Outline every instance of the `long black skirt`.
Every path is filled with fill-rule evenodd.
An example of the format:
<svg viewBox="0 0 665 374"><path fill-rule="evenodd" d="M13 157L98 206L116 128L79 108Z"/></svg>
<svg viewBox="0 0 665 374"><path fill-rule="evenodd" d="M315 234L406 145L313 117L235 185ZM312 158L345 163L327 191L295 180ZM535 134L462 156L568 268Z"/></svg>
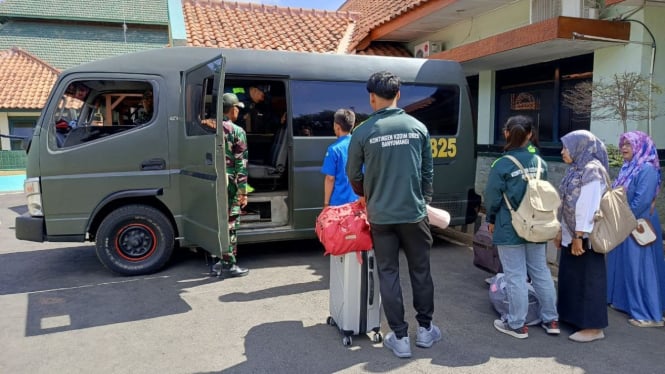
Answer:
<svg viewBox="0 0 665 374"><path fill-rule="evenodd" d="M606 297L607 280L605 260L605 255L596 253L591 249L586 249L584 254L580 256L573 256L571 252L571 245L567 247L562 247L560 259L558 279L558 307L559 319L580 329L601 329L608 326L608 317ZM584 248L589 248L588 240L584 238Z"/></svg>

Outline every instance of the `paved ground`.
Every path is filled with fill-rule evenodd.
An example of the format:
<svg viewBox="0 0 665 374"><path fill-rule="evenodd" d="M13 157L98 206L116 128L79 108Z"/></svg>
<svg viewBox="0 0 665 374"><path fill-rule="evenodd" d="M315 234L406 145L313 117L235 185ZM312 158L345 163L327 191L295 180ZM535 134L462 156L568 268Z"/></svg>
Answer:
<svg viewBox="0 0 665 374"><path fill-rule="evenodd" d="M586 345L566 340L570 329L564 325L564 336L550 338L541 328L532 328L528 340L518 340L499 333L491 327L495 314L488 302L485 272L473 268L470 247L439 239L432 252L432 265L436 291L436 321L444 332L444 340L430 349L414 348L414 359L401 360L367 338L356 338L352 348L342 347L340 334L325 322L328 312L329 263L318 243L311 241L290 242L240 248L242 264L251 268L249 277L221 281L205 276L206 267L202 255L185 251L179 253L166 270L152 276L132 277L116 276L102 267L90 245L18 242L13 237L13 218L25 210L22 194L0 194L0 311L0 373L334 373L372 373L376 372L417 373L663 373L665 329L641 329L629 326L624 315L611 310L606 340ZM403 279L409 321L413 321L408 279Z"/></svg>

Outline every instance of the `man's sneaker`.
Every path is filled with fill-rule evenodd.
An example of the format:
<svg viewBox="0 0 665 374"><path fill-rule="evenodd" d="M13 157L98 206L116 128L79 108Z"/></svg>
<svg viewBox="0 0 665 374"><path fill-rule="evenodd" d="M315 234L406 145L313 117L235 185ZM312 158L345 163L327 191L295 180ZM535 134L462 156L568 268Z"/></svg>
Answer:
<svg viewBox="0 0 665 374"><path fill-rule="evenodd" d="M225 266L223 266L222 270L221 275L223 278L234 277L240 277L248 275L249 271L247 268L242 268L234 264L229 267Z"/></svg>
<svg viewBox="0 0 665 374"><path fill-rule="evenodd" d="M416 346L423 348L430 348L434 343L439 341L442 339L442 335L440 329L432 323L431 324L429 329L419 326L417 331L416 342Z"/></svg>
<svg viewBox="0 0 665 374"><path fill-rule="evenodd" d="M560 330L558 321L554 320L555 321L546 322L542 322L541 327L548 333L546 334L555 335L559 335L561 331Z"/></svg>
<svg viewBox="0 0 665 374"><path fill-rule="evenodd" d="M214 264L211 269L211 272L218 276L221 274L223 267L223 262L220 260Z"/></svg>
<svg viewBox="0 0 665 374"><path fill-rule="evenodd" d="M513 329L509 326L507 322L502 321L501 319L494 320L494 326L497 330L501 332L519 339L523 339L528 338L528 327L525 325L517 329Z"/></svg>
<svg viewBox="0 0 665 374"><path fill-rule="evenodd" d="M389 332L385 337L383 341L383 346L386 348L391 350L394 354L396 356L400 358L407 358L411 357L411 353L410 340L408 336L398 339L394 333L395 332Z"/></svg>

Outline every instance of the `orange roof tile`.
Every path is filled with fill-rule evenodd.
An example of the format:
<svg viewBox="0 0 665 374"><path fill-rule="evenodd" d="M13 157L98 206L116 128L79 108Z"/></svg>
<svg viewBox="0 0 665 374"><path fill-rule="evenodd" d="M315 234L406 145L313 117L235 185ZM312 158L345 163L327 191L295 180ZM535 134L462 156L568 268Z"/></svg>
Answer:
<svg viewBox="0 0 665 374"><path fill-rule="evenodd" d="M410 51L400 44L392 42L372 42L366 49L355 52L360 55L388 56L397 57L413 57Z"/></svg>
<svg viewBox="0 0 665 374"><path fill-rule="evenodd" d="M359 15L352 12L333 12L320 10L272 6L216 0L183 0L183 7L187 36L187 45L194 46L300 51L332 53L346 53L352 32Z"/></svg>
<svg viewBox="0 0 665 374"><path fill-rule="evenodd" d="M373 29L394 19L426 3L431 0L348 0L340 6L339 11L351 11L362 14L351 41L350 49L354 49Z"/></svg>
<svg viewBox="0 0 665 374"><path fill-rule="evenodd" d="M59 73L60 72L43 61L16 47L14 47L8 50L0 51L0 82L4 82L0 86L0 109L41 109L46 101L49 93Z"/></svg>

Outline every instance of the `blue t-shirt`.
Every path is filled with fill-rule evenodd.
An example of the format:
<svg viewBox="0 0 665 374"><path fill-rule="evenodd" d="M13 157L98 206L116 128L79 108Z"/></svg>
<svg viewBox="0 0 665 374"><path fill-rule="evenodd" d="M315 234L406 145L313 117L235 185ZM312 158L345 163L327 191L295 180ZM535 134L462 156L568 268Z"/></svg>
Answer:
<svg viewBox="0 0 665 374"><path fill-rule="evenodd" d="M348 151L351 135L346 135L339 138L332 144L328 147L321 170L321 173L335 177L333 190L330 198L329 205L334 206L341 205L358 200L358 197L353 191L346 174L346 166L348 155Z"/></svg>

